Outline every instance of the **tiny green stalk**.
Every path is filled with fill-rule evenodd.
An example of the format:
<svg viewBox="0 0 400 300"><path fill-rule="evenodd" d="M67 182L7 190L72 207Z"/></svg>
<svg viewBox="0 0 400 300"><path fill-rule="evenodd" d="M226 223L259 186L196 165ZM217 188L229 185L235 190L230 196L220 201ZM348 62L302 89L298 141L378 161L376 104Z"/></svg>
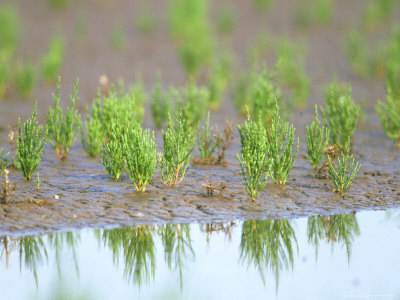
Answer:
<svg viewBox="0 0 400 300"><path fill-rule="evenodd" d="M325 126L321 126L321 124L318 118L318 109L316 104L315 109L315 118L313 122L307 126L306 130L307 150L307 158L314 169L318 170L320 163L324 157L324 153L326 148L328 147L330 134L329 128Z"/></svg>
<svg viewBox="0 0 400 300"><path fill-rule="evenodd" d="M217 141L218 137L214 134L213 133L213 127L210 127L209 122L210 116L210 112L208 112L207 118L205 123L205 127L203 127L199 130L198 135L198 145L201 158L205 159L210 158L212 157L215 150L217 146Z"/></svg>
<svg viewBox="0 0 400 300"><path fill-rule="evenodd" d="M125 169L128 175L135 186L136 190L141 192L145 192L145 189L152 179L158 160L158 156L156 150L156 146L154 138L154 131L151 135L149 130L142 131L142 128L138 126L129 126L123 136L123 151L125 159Z"/></svg>
<svg viewBox="0 0 400 300"><path fill-rule="evenodd" d="M79 81L77 78L75 85L73 95L70 96L71 102L71 107L67 108L65 115L64 115L62 107L60 105L61 93L60 95L61 82L59 77L57 85L56 94L53 94L54 104L54 108L49 108L47 116L47 124L49 135L49 141L52 147L56 152L58 159L62 160L66 160L69 154L70 147L74 144L77 138L77 131L79 131L81 124L79 112L75 108L75 104L79 97L78 96Z"/></svg>
<svg viewBox="0 0 400 300"><path fill-rule="evenodd" d="M109 132L107 136L107 142L103 146L101 150L102 160L103 165L110 177L114 180L118 180L125 163L123 149L123 128L119 121L113 121L109 128Z"/></svg>
<svg viewBox="0 0 400 300"><path fill-rule="evenodd" d="M190 162L190 158L195 145L195 141L192 135L191 129L188 124L187 119L183 117L181 109L178 113L178 118L174 127L169 117L168 128L166 132L163 131L164 151L161 161L161 168L160 172L162 177L161 181L165 186L170 187L180 183L183 179Z"/></svg>
<svg viewBox="0 0 400 300"><path fill-rule="evenodd" d="M361 166L357 161L354 166L354 159L352 155L342 153L342 160L339 156L337 159L338 164L338 168L336 169L329 159L328 161L329 165L329 175L335 186L335 192L342 194L347 191L359 170ZM350 166L347 164L351 158ZM353 171L347 172L354 167Z"/></svg>
<svg viewBox="0 0 400 300"><path fill-rule="evenodd" d="M29 181L31 178L33 173L37 168L40 162L44 146L47 140L48 130L44 130L42 125L38 126L37 115L37 102L35 102L34 110L31 118L25 122L22 130L20 119L18 121L18 129L17 146L16 155L20 165L21 170L25 179Z"/></svg>
<svg viewBox="0 0 400 300"><path fill-rule="evenodd" d="M39 172L37 172L37 183L36 181L37 185L37 189L39 192L40 188L40 181Z"/></svg>
<svg viewBox="0 0 400 300"><path fill-rule="evenodd" d="M267 144L266 142L267 134L265 129L262 125L260 121L256 122L248 119L243 126L239 124L238 129L240 134L241 144L241 156L237 155L241 168L241 173L244 179L244 183L246 186L246 190L253 202L260 191L265 187L267 179L270 174L271 161L267 156Z"/></svg>

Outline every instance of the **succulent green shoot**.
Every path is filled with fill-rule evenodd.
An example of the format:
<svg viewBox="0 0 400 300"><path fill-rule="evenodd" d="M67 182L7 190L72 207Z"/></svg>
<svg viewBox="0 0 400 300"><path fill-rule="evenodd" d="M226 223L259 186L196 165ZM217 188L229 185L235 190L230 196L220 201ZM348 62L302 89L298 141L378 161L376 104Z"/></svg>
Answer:
<svg viewBox="0 0 400 300"><path fill-rule="evenodd" d="M7 153L2 156L3 151L4 150L0 148L0 179L3 174L4 170L8 167L9 163L9 160L7 158L9 154L10 153Z"/></svg>
<svg viewBox="0 0 400 300"><path fill-rule="evenodd" d="M15 80L18 91L23 98L29 98L35 86L36 74L35 68L30 64L28 64L17 70L16 76Z"/></svg>
<svg viewBox="0 0 400 300"><path fill-rule="evenodd" d="M328 161L329 165L329 175L335 186L335 192L342 194L347 191L359 170L361 166L357 161L354 166L354 159L352 155L342 153L342 160L339 156L337 159L338 164L338 168L336 169L329 159ZM351 160L350 165L349 162L350 158Z"/></svg>
<svg viewBox="0 0 400 300"><path fill-rule="evenodd" d="M154 123L157 129L161 129L168 121L168 115L171 111L172 107L171 102L171 97L169 93L162 90L162 85L161 76L158 76L157 83L153 91L153 100L151 104L152 115Z"/></svg>
<svg viewBox="0 0 400 300"><path fill-rule="evenodd" d="M37 172L37 183L36 181L37 187L38 192L40 189L40 183L39 172Z"/></svg>
<svg viewBox="0 0 400 300"><path fill-rule="evenodd" d="M51 82L55 80L60 73L60 72L64 58L65 50L65 43L64 39L60 36L54 36L50 41L48 51L42 60L42 75L45 81Z"/></svg>
<svg viewBox="0 0 400 300"><path fill-rule="evenodd" d="M216 150L218 137L214 134L213 133L213 127L210 127L209 123L210 119L210 112L208 112L207 118L205 124L205 126L200 129L198 133L198 148L199 146L200 157L204 159L212 157L215 150Z"/></svg>

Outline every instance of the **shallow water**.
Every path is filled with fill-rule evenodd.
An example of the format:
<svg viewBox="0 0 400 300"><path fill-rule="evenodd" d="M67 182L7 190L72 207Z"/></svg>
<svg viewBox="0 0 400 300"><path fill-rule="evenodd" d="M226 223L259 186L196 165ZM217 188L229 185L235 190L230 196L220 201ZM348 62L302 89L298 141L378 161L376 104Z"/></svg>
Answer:
<svg viewBox="0 0 400 300"><path fill-rule="evenodd" d="M24 237L3 236L0 243L1 259L0 286L2 299L52 299L58 289L68 297L78 295L100 299L276 299L338 299L359 298L374 299L378 298L395 299L400 295L398 281L400 236L400 210L393 210L388 212L378 211L363 212L357 214L289 219L250 220L242 222L181 225L154 225L111 229L85 230Z"/></svg>

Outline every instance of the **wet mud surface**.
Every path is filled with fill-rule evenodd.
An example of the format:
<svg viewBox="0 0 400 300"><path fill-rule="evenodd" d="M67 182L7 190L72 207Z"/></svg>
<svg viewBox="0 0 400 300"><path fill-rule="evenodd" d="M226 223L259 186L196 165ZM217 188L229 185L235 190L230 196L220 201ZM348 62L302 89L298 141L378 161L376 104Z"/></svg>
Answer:
<svg viewBox="0 0 400 300"><path fill-rule="evenodd" d="M24 234L84 227L109 227L138 224L163 223L223 222L235 220L273 218L288 218L321 214L339 214L371 209L385 209L400 206L400 152L384 134L374 109L377 100L385 98L384 86L380 79L361 79L352 73L343 52L344 35L357 18L355 10L349 13L345 1L337 1L332 26L305 30L296 29L291 19L292 1L278 1L265 16L256 12L252 6L241 1L231 1L237 12L237 27L234 36L221 38L221 48L225 42L231 45L239 66L246 68L247 47L263 29L276 36L283 34L289 38L305 40L307 45L306 66L313 85L307 108L294 113L289 120L296 126L296 135L300 137L299 153L291 177L285 186L279 186L269 182L254 203L250 201L246 193L236 156L240 151L240 141L236 126L245 120L236 114L231 101L231 96L227 93L221 110L211 113L211 123L222 130L225 119L232 120L234 125L234 139L227 151L225 166L191 166L182 183L172 188L164 187L157 172L145 193L136 193L133 185L125 174L117 183L111 180L102 166L100 158L90 159L83 150L79 141L72 148L68 161L59 162L49 144L45 147L42 161L38 169L41 181L40 190L36 191L36 179L26 183L17 170L11 170L10 181L17 184L12 203L0 206L0 234ZM149 96L155 83L157 71L161 70L166 87L171 84L179 86L185 83L185 76L176 57L174 45L169 41L165 24L166 9L162 1L151 1L158 19L157 29L146 36L134 29L134 18L138 10L138 5L129 1L76 1L66 9L55 14L45 6L27 1L17 1L24 30L21 52L26 57L37 58L44 53L46 41L52 33L49 24L56 23L67 39L67 54L62 72L64 104L77 76L81 79L79 108L84 116L84 107L95 96L99 76L106 72L112 82L121 76L128 85L140 73ZM353 141L354 156L362 166L350 189L343 197L332 192L334 187L330 179L318 179L306 158L305 126L313 120L314 104L322 104L322 89L335 77L352 85L353 97L359 104L365 98L365 117L356 131ZM6 152L11 150L8 140L8 124L16 124L18 117L25 121L32 112L34 99L38 99L38 113L40 122L44 123L55 85L45 85L39 81L32 99L24 101L11 92L0 104L0 145ZM110 47L109 37L114 24L128 19L127 41L123 50L116 52ZM76 39L73 34L74 26L82 16L87 19L88 33L84 40ZM206 184L225 186L222 195L207 196ZM143 127L153 128L148 102ZM162 148L161 133L156 131L159 152ZM198 156L197 147L193 156Z"/></svg>

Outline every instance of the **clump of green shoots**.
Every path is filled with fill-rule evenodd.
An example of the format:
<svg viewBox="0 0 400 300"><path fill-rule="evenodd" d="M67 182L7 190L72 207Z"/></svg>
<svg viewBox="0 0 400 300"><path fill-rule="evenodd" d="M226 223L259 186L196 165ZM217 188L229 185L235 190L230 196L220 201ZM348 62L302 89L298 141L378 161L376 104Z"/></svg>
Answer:
<svg viewBox="0 0 400 300"><path fill-rule="evenodd" d="M400 148L400 90L397 86L398 91L396 91L396 86L388 83L387 84L387 102L378 101L376 106L376 110L379 116L381 123L383 129L388 137L392 139L395 144Z"/></svg>
<svg viewBox="0 0 400 300"><path fill-rule="evenodd" d="M35 68L34 68L32 64L27 64L17 70L15 79L17 88L20 94L23 98L29 98L35 86L36 74Z"/></svg>
<svg viewBox="0 0 400 300"><path fill-rule="evenodd" d="M42 125L38 126L37 115L37 102L35 102L34 110L31 118L25 122L22 129L20 119L18 121L18 133L16 147L17 145L16 155L22 172L25 179L29 181L31 178L33 173L37 168L40 162L44 146L47 140L48 130L44 130Z"/></svg>
<svg viewBox="0 0 400 300"><path fill-rule="evenodd" d="M298 25L304 27L311 27L317 25L325 25L329 23L332 19L332 15L333 5L332 0L317 0L313 1L308 1L308 3L302 3L296 6L295 20Z"/></svg>
<svg viewBox="0 0 400 300"><path fill-rule="evenodd" d="M153 100L151 104L152 115L154 123L156 128L160 129L167 123L168 119L168 115L171 111L171 97L169 93L162 90L162 86L161 77L159 77L156 85L153 91Z"/></svg>
<svg viewBox="0 0 400 300"><path fill-rule="evenodd" d="M12 56L15 53L20 36L20 25L18 19L18 15L15 9L11 7L7 6L2 6L0 9L0 51L3 51Z"/></svg>
<svg viewBox="0 0 400 300"><path fill-rule="evenodd" d="M208 81L208 108L215 110L220 107L223 96L224 91L228 83L230 76L231 67L232 61L230 55L224 54L217 60L211 72L210 77Z"/></svg>
<svg viewBox="0 0 400 300"><path fill-rule="evenodd" d="M170 117L168 123L168 128L166 132L163 131L164 151L161 161L160 170L162 178L161 181L165 186L170 187L180 183L183 179L190 162L190 158L195 145L195 141L192 135L192 132L187 120L183 115L181 109L178 113L175 127L172 123Z"/></svg>
<svg viewBox="0 0 400 300"><path fill-rule="evenodd" d="M243 177L247 192L253 202L260 191L265 187L268 176L270 175L271 161L267 156L267 151L268 147L266 142L267 136L266 130L260 121L253 121L248 118L244 125L239 125L238 128L240 134L241 144L241 156L237 155L241 168L241 173Z"/></svg>
<svg viewBox="0 0 400 300"><path fill-rule="evenodd" d="M123 140L124 128L119 119L116 119L110 124L106 140L108 141L103 145L101 150L102 160L103 165L110 177L114 180L118 180L125 163L124 155L123 150Z"/></svg>
<svg viewBox="0 0 400 300"><path fill-rule="evenodd" d="M11 57L7 52L3 51L0 48L0 100L4 97L12 79L12 75L13 65L11 62Z"/></svg>
<svg viewBox="0 0 400 300"><path fill-rule="evenodd" d="M271 161L271 178L275 184L285 184L290 176L290 173L294 165L296 156L297 156L299 145L299 138L297 138L297 146L294 154L293 155L294 134L295 128L287 122L283 122L279 114L278 104L276 102L275 107L275 112L271 122L271 126L267 129L267 148L268 156Z"/></svg>
<svg viewBox="0 0 400 300"><path fill-rule="evenodd" d="M138 13L136 17L136 26L139 31L144 34L150 33L154 31L155 30L157 25L156 18L153 12L148 8L141 8Z"/></svg>
<svg viewBox="0 0 400 300"><path fill-rule="evenodd" d="M81 128L81 134L82 144L85 151L90 157L96 157L100 151L104 142L106 133L103 122L102 117L102 108L100 100L101 97L99 93L97 97L93 102L91 112L89 112L89 106L86 107L86 117L85 126Z"/></svg>
<svg viewBox="0 0 400 300"><path fill-rule="evenodd" d="M257 81L258 75L257 68L253 67L250 71L239 75L238 79L234 86L232 97L237 111L244 116L248 113L251 108L252 96L255 84L253 83Z"/></svg>
<svg viewBox="0 0 400 300"><path fill-rule="evenodd" d="M7 158L9 154L7 153L3 155L2 156L3 151L4 150L0 148L0 179L3 174L5 169L7 168L9 164L9 160L7 160Z"/></svg>
<svg viewBox="0 0 400 300"><path fill-rule="evenodd" d="M61 67L63 63L65 50L65 42L61 36L53 36L50 41L47 54L43 57L42 62L42 75L45 81L51 82L55 80L59 74Z"/></svg>
<svg viewBox="0 0 400 300"><path fill-rule="evenodd" d="M362 76L366 77L370 75L373 71L372 60L371 54L369 52L370 47L367 45L366 38L363 32L357 29L352 29L348 34L347 39L346 52L351 65L355 72Z"/></svg>
<svg viewBox="0 0 400 300"><path fill-rule="evenodd" d="M347 145L346 153L342 152L341 156L342 158L341 160L339 156L337 159L338 164L338 168L335 168L330 159L328 159L329 167L329 175L335 186L335 190L333 191L340 193L341 195L346 191L347 191L359 170L361 166L357 161L354 166L354 160L353 155L350 155L348 145L349 147L350 141ZM351 160L350 165L349 162L350 158Z"/></svg>
<svg viewBox="0 0 400 300"><path fill-rule="evenodd" d="M218 137L214 134L213 133L213 127L210 127L209 123L210 119L210 113L208 112L207 118L205 124L205 126L200 129L198 133L198 145L201 159L211 159L217 146Z"/></svg>
<svg viewBox="0 0 400 300"><path fill-rule="evenodd" d="M61 87L61 80L59 76L55 95L53 93L54 107L50 107L47 116L47 124L50 144L56 152L58 159L62 160L66 160L69 154L70 147L75 143L81 124L79 112L75 108L75 104L79 97L78 96L79 80L77 79L74 87L74 91L72 95L70 95L71 103L71 107L68 107L64 115L62 107L60 105L61 95L60 91Z"/></svg>
<svg viewBox="0 0 400 300"><path fill-rule="evenodd" d="M144 192L147 186L151 181L158 162L158 158L154 136L154 131L151 135L149 130L142 131L141 126L129 126L123 136L123 151L125 159L125 170L133 183L137 191Z"/></svg>
<svg viewBox="0 0 400 300"><path fill-rule="evenodd" d="M319 166L324 157L325 151L329 144L330 131L326 126L322 126L318 118L318 109L316 104L315 109L315 119L311 124L307 126L306 130L307 150L307 158L312 166L316 171L319 169Z"/></svg>
<svg viewBox="0 0 400 300"><path fill-rule="evenodd" d="M273 0L253 0L253 2L256 8L258 9L267 10L273 2Z"/></svg>
<svg viewBox="0 0 400 300"><path fill-rule="evenodd" d="M111 37L111 45L113 49L119 51L123 49L125 44L126 39L125 34L124 27L121 25L123 24L116 24L113 29Z"/></svg>
<svg viewBox="0 0 400 300"><path fill-rule="evenodd" d="M366 28L370 30L376 27L379 23L389 20L391 16L395 10L396 0L377 0L373 1L369 1L363 13L363 23Z"/></svg>
<svg viewBox="0 0 400 300"><path fill-rule="evenodd" d="M352 137L357 125L360 111L360 106L353 101L351 94L351 87L347 88L336 83L332 83L325 94L325 104L326 108L320 108L325 125L329 126L330 132L331 144L337 145L340 149L344 149L347 143Z"/></svg>
<svg viewBox="0 0 400 300"><path fill-rule="evenodd" d="M216 23L216 27L218 32L222 34L228 34L232 32L235 28L236 24L236 14L232 7L228 6L224 6L218 13Z"/></svg>

